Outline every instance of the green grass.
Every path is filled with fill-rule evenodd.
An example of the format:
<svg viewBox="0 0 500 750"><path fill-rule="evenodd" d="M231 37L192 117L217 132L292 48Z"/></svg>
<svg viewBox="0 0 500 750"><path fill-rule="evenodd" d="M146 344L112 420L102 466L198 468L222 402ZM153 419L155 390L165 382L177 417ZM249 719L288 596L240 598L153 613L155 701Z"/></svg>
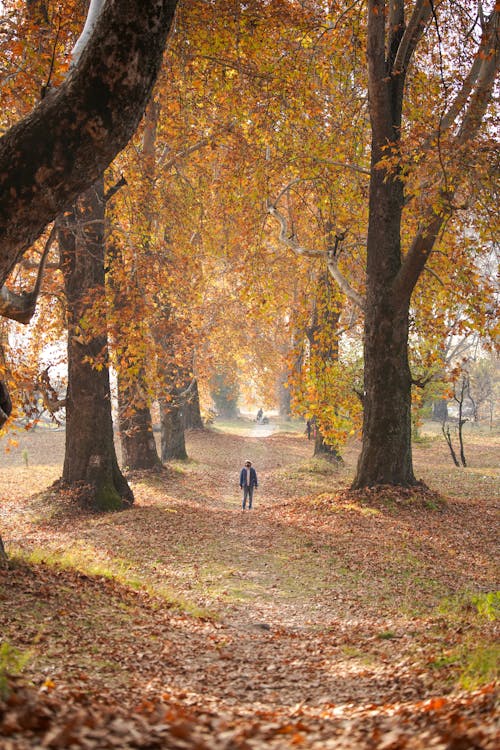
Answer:
<svg viewBox="0 0 500 750"><path fill-rule="evenodd" d="M443 615L452 620L462 620L466 615L469 619L484 620L492 622L498 620L500 616L500 591L484 592L473 592L467 591L451 597L444 597L439 604L438 609L439 614Z"/></svg>
<svg viewBox="0 0 500 750"><path fill-rule="evenodd" d="M470 598L479 615L491 621L497 621L500 617L500 591L493 591L491 592L475 594Z"/></svg>
<svg viewBox="0 0 500 750"><path fill-rule="evenodd" d="M4 698L8 696L8 676L19 674L29 660L31 656L29 652L23 652L16 648L11 646L8 642L3 642L0 646L0 697Z"/></svg>
<svg viewBox="0 0 500 750"><path fill-rule="evenodd" d="M480 645L472 649L465 654L463 658L463 663L459 680L459 684L463 689L470 690L478 688L483 685L496 681L500 678L500 647L497 643L490 645Z"/></svg>
<svg viewBox="0 0 500 750"><path fill-rule="evenodd" d="M500 592L474 593L467 591L454 596L443 598L436 609L439 616L435 626L435 635L439 640L445 641L451 633L453 640L457 641L456 634L463 634L459 641L444 650L428 664L431 668L448 670L448 681L464 689L471 690L498 680L500 676L500 646L497 642L493 624L499 617Z"/></svg>

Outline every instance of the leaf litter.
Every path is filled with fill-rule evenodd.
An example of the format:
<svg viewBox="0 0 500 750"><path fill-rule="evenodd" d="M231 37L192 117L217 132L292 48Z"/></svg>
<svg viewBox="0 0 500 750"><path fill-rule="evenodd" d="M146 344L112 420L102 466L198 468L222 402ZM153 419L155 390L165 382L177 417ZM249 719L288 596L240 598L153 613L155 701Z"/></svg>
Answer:
<svg viewBox="0 0 500 750"><path fill-rule="evenodd" d="M133 476L136 505L128 511L99 517L81 513L49 491L32 496L58 476L48 465L34 483L24 478L14 491L11 471L2 482L2 537L17 553L9 570L0 573L0 623L3 643L30 656L21 676L9 675L0 702L0 747L4 750L34 748L170 748L249 750L256 748L339 748L491 750L498 744L495 684L487 680L465 692L459 685L460 670L476 642L494 643L496 621L477 618L470 592L491 592L495 578L495 504L488 490L463 497L446 476L446 495L390 493L346 493L350 469L309 471L307 442L293 434L243 438L215 432L193 432L189 442L190 463L170 465L162 474ZM241 459L253 455L261 483L252 513L240 511L237 477ZM432 478L441 474L433 453L422 451L422 467L429 463Z"/></svg>

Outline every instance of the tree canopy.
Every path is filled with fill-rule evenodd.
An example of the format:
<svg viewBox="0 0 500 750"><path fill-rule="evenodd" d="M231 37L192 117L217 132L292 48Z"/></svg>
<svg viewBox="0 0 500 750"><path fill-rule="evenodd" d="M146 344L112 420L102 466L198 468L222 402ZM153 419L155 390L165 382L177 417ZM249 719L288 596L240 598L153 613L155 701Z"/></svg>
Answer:
<svg viewBox="0 0 500 750"><path fill-rule="evenodd" d="M412 484L411 415L416 386L446 373L445 346L450 337L480 331L484 346L495 340L495 289L487 259L495 249L497 132L498 10L490 4L406 3L331 4L252 1L243 5L231 1L181 4L163 62L160 55L176 4L120 2L107 2L92 38L74 70L66 73L71 50L81 27L65 12L49 3L35 21L17 2L10 3L11 50L6 59L5 127L12 126L0 142L4 161L2 267L7 297L33 287L39 259L46 249L46 293L61 297L56 245L47 234L34 244L46 224L107 167L106 189L114 194L107 213L106 290L81 321L95 331L106 321L112 348L111 358L134 408L150 407L160 394L172 405L197 382L205 410L210 406L213 378L224 371L225 385L252 403L256 401L317 420L325 440L336 447L359 430L361 410L364 414L363 449L357 484ZM45 328L60 336L65 320L44 308ZM5 371L15 384L16 358L7 345ZM31 114L12 125L37 100L33 80L46 92ZM155 79L154 97L144 121L138 123ZM22 73L15 67L15 54L25 55ZM24 94L15 102L13 80ZM29 246L25 262L15 266Z"/></svg>

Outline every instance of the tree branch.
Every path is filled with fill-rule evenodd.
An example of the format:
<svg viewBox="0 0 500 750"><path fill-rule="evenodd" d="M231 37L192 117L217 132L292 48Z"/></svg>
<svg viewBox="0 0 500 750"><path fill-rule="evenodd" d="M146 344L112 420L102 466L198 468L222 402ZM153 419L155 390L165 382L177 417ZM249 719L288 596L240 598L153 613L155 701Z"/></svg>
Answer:
<svg viewBox="0 0 500 750"><path fill-rule="evenodd" d="M175 165L177 161L209 145L220 135L232 131L234 126L233 123L231 123L217 130L212 134L201 139L195 143L179 151L168 159L166 158L167 154L166 154L159 160L158 167L166 171Z"/></svg>
<svg viewBox="0 0 500 750"><path fill-rule="evenodd" d="M413 12L412 16L402 37L396 54L392 68L392 74L398 74L407 70L409 63L424 29L425 25L432 15L432 4L427 0L417 0Z"/></svg>
<svg viewBox="0 0 500 750"><path fill-rule="evenodd" d="M26 249L32 245L48 223L78 196L94 183L136 130L160 68L164 46L174 16L177 0L107 0L99 15L92 35L83 50L77 64L58 88L52 89L31 113L8 131L0 141L0 285L4 282Z"/></svg>
<svg viewBox="0 0 500 750"><path fill-rule="evenodd" d="M499 27L500 11L493 11L485 26L478 53L481 60L481 69L477 77L476 86L469 99L460 130L454 139L457 153L460 153L461 148L472 140L478 132L491 95L495 79L500 66L500 50ZM400 303L409 299L429 257L440 231L450 211L449 207L459 185L446 190L443 188L440 193L444 205L437 209L430 207L422 221L397 275L393 287L396 298Z"/></svg>
<svg viewBox="0 0 500 750"><path fill-rule="evenodd" d="M494 11L483 25L483 32L479 48L469 71L463 82L461 87L447 111L440 120L439 126L423 143L421 150L428 151L440 136L444 134L452 128L460 114L464 109L477 83L476 93L482 90L491 75L491 66L495 66L495 58L498 54L498 37L495 44L494 34L498 35L498 12ZM467 110L471 113L475 107L471 101ZM492 45L496 49L496 53L491 54Z"/></svg>
<svg viewBox="0 0 500 750"><path fill-rule="evenodd" d="M112 187L108 189L104 196L104 203L108 203L115 194L124 186L128 184L126 179L124 175L122 174L119 180Z"/></svg>
<svg viewBox="0 0 500 750"><path fill-rule="evenodd" d="M17 294L9 290L7 286L3 285L0 289L0 316L25 324L29 323L34 315L48 256L50 250L57 233L56 227L54 225L46 242L43 253L39 262L37 276L34 288L31 292L25 292Z"/></svg>
<svg viewBox="0 0 500 750"><path fill-rule="evenodd" d="M456 141L462 145L470 140L477 132L480 126L490 98L495 79L500 68L500 10L494 10L485 25L477 56L481 59L481 66L475 87L471 94Z"/></svg>
<svg viewBox="0 0 500 750"><path fill-rule="evenodd" d="M364 298L356 292L339 270L336 259L332 253L328 254L319 250L314 250L301 245L295 237L290 235L287 220L278 210L274 205L269 203L267 207L268 213L276 219L280 226L280 233L279 238L280 242L293 251L296 255L308 257L327 257L327 265L329 273L349 299L364 310Z"/></svg>

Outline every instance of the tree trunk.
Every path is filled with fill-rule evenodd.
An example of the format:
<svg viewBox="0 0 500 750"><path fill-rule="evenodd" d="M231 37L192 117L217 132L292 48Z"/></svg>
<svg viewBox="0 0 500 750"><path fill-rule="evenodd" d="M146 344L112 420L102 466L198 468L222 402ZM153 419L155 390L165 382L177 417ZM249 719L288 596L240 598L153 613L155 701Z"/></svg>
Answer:
<svg viewBox="0 0 500 750"><path fill-rule="evenodd" d="M392 172L381 169L379 164L387 144L399 145L405 75L406 70L390 71L405 28L403 3L398 1L391 6L389 20L379 0L371 0L368 9L368 28L367 49L371 130L372 134L367 249L367 279L364 343L364 368L365 376L363 442L353 489L386 484L408 486L416 484L412 466L411 443L411 378L408 359L408 337L410 293L397 296L394 291L395 280L401 267L401 224L404 199L403 184L397 169Z"/></svg>
<svg viewBox="0 0 500 750"><path fill-rule="evenodd" d="M386 484L409 486L417 484L413 471L411 448L411 379L407 355L408 317L403 311L396 313L386 304L380 303L367 310L365 326L365 343L364 347L365 377L363 444L353 488Z"/></svg>
<svg viewBox="0 0 500 750"><path fill-rule="evenodd" d="M8 567L8 559L1 536L0 537L0 569L4 569Z"/></svg>
<svg viewBox="0 0 500 750"><path fill-rule="evenodd" d="M419 2L410 7L402 0L367 0L367 38L368 96L372 137L367 252L367 283L364 347L365 382L363 444L353 488L385 484L411 486L417 483L413 472L411 450L411 378L408 360L408 327L410 298L445 220L457 187L456 176L465 177L459 171L452 181L437 186L436 205L430 205L419 218L418 227L402 261L401 252L401 224L404 199L399 152L406 75L418 45L435 11L433 3ZM457 153L476 136L490 100L500 62L498 27L500 13L495 7L488 19L482 19L482 35L476 55L462 88L440 119L439 130L446 138L455 129L453 138ZM386 167L380 163L389 150L398 166ZM427 146L437 134L431 134L430 142L422 144L421 156L425 157Z"/></svg>
<svg viewBox="0 0 500 750"><path fill-rule="evenodd" d="M446 399L437 399L433 401L432 408L432 420L442 423L445 423L448 418L448 407Z"/></svg>
<svg viewBox="0 0 500 750"><path fill-rule="evenodd" d="M291 395L290 390L286 385L288 378L288 373L281 373L278 384L278 393L279 417L288 422L291 418Z"/></svg>
<svg viewBox="0 0 500 750"><path fill-rule="evenodd" d="M67 302L68 332L68 387L66 404L66 446L62 480L64 484L76 486L81 489L81 501L97 510L120 509L133 503L133 494L118 466L114 444L108 362L107 337L106 330L99 332L86 329L85 320L93 304L104 299L104 217L105 209L102 179L77 200L72 210L67 212L61 220L59 235L62 268Z"/></svg>
<svg viewBox="0 0 500 750"><path fill-rule="evenodd" d="M403 202L403 189L398 177L388 177L382 170L373 168L370 186L370 212L367 249L367 299L365 317L364 350L364 404L363 443L353 488L387 484L409 486L417 484L413 471L411 448L411 377L408 359L409 299L401 301L394 299L392 284L400 267L400 231ZM375 164L379 150L373 147Z"/></svg>
<svg viewBox="0 0 500 750"><path fill-rule="evenodd" d="M333 446L326 443L319 429L316 428L314 450L314 456L318 456L326 458L337 463L343 463L343 459L337 449Z"/></svg>
<svg viewBox="0 0 500 750"><path fill-rule="evenodd" d="M143 374L139 373L134 386L123 382L123 378L118 375L118 411L120 440L122 452L122 463L130 470L152 470L160 467L161 463L157 450L153 430L151 412L145 398L141 397Z"/></svg>
<svg viewBox="0 0 500 750"><path fill-rule="evenodd" d="M93 33L76 66L60 86L49 92L33 112L9 130L0 140L0 285L2 285L22 254L61 211L94 183L134 133L142 115L162 61L163 50L176 8L176 0L122 0L114 2L106 2Z"/></svg>
<svg viewBox="0 0 500 750"><path fill-rule="evenodd" d="M185 401L183 412L184 428L185 430L190 429L204 429L203 421L201 415L199 393L197 380L195 379L189 395Z"/></svg>
<svg viewBox="0 0 500 750"><path fill-rule="evenodd" d="M180 402L174 398L172 401L168 402L163 399L159 401L160 409L161 431L161 458L162 462L166 462L172 459L186 460L188 456L186 452L182 402Z"/></svg>

